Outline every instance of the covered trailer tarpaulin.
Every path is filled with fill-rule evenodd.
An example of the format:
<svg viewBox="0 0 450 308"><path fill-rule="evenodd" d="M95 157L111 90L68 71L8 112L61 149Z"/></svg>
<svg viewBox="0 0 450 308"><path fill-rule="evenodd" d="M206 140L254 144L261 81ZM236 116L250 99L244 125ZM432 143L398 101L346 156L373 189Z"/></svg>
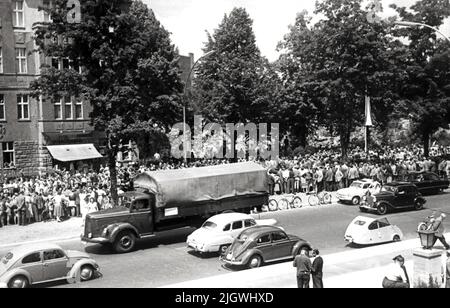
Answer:
<svg viewBox="0 0 450 308"><path fill-rule="evenodd" d="M146 191L155 195L156 201L156 206L159 208L171 207L200 202L219 201L223 199L244 196L267 196L268 190L267 171L261 166L256 163L246 162L247 163L228 164L205 167L185 169L148 172L142 174L136 177L134 181L134 189Z"/></svg>

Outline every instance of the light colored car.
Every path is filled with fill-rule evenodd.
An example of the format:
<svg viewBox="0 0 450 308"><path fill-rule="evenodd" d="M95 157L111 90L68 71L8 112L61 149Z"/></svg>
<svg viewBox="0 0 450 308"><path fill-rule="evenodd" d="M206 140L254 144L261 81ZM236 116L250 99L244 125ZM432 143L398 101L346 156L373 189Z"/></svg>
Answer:
<svg viewBox="0 0 450 308"><path fill-rule="evenodd" d="M257 220L250 215L239 213L228 213L226 214L220 214L212 217L205 222L202 227L193 232L187 239L187 245L194 250L201 253L219 252L223 254L233 242L236 237L243 231L248 228L258 225L272 226L278 223L275 219L263 220Z"/></svg>
<svg viewBox="0 0 450 308"><path fill-rule="evenodd" d="M79 280L82 281L92 280L99 269L98 264L87 254L83 252L69 250L65 251L58 245L47 243L41 243L41 244L21 246L13 249L2 258L0 262L0 288L25 288L31 285L60 280L66 280L70 283L74 283Z"/></svg>
<svg viewBox="0 0 450 308"><path fill-rule="evenodd" d="M365 180L354 181L350 186L350 187L338 190L337 195L338 199L342 202L349 202L353 205L359 205L364 196L369 192L373 194L379 193L381 189L381 185L379 182L369 179L363 179Z"/></svg>
<svg viewBox="0 0 450 308"><path fill-rule="evenodd" d="M345 234L345 240L350 243L361 245L365 245L378 244L392 242L397 242L403 240L403 234L401 230L395 225L391 225L386 218L377 219L363 216L358 216L360 217L355 218L352 222L348 227Z"/></svg>

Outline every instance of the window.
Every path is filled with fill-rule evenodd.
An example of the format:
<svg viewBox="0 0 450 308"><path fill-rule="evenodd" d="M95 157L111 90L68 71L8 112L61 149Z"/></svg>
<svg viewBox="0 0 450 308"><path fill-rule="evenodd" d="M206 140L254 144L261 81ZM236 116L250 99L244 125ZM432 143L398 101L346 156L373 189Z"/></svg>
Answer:
<svg viewBox="0 0 450 308"><path fill-rule="evenodd" d="M70 67L69 62L70 62L68 58L63 58L61 61L61 68L64 69L69 69Z"/></svg>
<svg viewBox="0 0 450 308"><path fill-rule="evenodd" d="M211 229L215 229L217 226L217 224L210 221L206 221L203 225L202 228Z"/></svg>
<svg viewBox="0 0 450 308"><path fill-rule="evenodd" d="M27 264L41 262L41 256L40 252L36 252L38 253L33 253L29 255L22 259L22 264Z"/></svg>
<svg viewBox="0 0 450 308"><path fill-rule="evenodd" d="M257 240L257 244L259 245L263 245L271 242L270 235L270 234L266 235L265 235L261 237Z"/></svg>
<svg viewBox="0 0 450 308"><path fill-rule="evenodd" d="M134 211L144 211L148 209L149 208L149 204L147 199L143 199L141 200L136 200L133 205L134 205L133 207Z"/></svg>
<svg viewBox="0 0 450 308"><path fill-rule="evenodd" d="M71 97L65 97L64 99L65 105L64 109L65 113L65 119L69 119L67 120L73 119L72 101Z"/></svg>
<svg viewBox="0 0 450 308"><path fill-rule="evenodd" d="M5 120L5 106L4 95L2 94L0 94L0 120Z"/></svg>
<svg viewBox="0 0 450 308"><path fill-rule="evenodd" d="M65 254L60 250L53 250L49 251L45 251L44 254L44 259L45 261L49 260L60 259L65 257Z"/></svg>
<svg viewBox="0 0 450 308"><path fill-rule="evenodd" d="M378 221L379 223L379 228L383 228L391 226L390 225L389 221L385 218L383 219L382 219Z"/></svg>
<svg viewBox="0 0 450 308"><path fill-rule="evenodd" d="M231 224L227 224L224 228L223 231L230 231L231 229Z"/></svg>
<svg viewBox="0 0 450 308"><path fill-rule="evenodd" d="M275 242L279 241L283 241L287 240L287 235L282 232L277 232L272 234L272 241Z"/></svg>
<svg viewBox="0 0 450 308"><path fill-rule="evenodd" d="M15 162L14 142L4 142L2 143L3 161L3 165L7 168L10 166L14 166Z"/></svg>
<svg viewBox="0 0 450 308"><path fill-rule="evenodd" d="M44 10L47 9L47 10L52 8L52 6L51 1L47 0L45 0L43 1L44 15L44 22L51 22L52 20L50 15L48 11Z"/></svg>
<svg viewBox="0 0 450 308"><path fill-rule="evenodd" d="M81 74L82 73L81 71L80 60L78 59L74 59L76 60L71 60L69 61L69 65L70 69L72 69L77 72Z"/></svg>
<svg viewBox="0 0 450 308"><path fill-rule="evenodd" d="M54 115L56 120L58 120L62 119L62 100L58 100L60 101L56 101L54 105Z"/></svg>
<svg viewBox="0 0 450 308"><path fill-rule="evenodd" d="M369 225L368 229L372 231L373 230L377 230L378 228L378 223L379 222L375 221Z"/></svg>
<svg viewBox="0 0 450 308"><path fill-rule="evenodd" d="M17 95L17 103L18 119L21 120L28 120L30 119L29 114L29 99L28 95Z"/></svg>
<svg viewBox="0 0 450 308"><path fill-rule="evenodd" d="M2 47L0 47L0 74L4 73L3 72L3 58L2 51Z"/></svg>
<svg viewBox="0 0 450 308"><path fill-rule="evenodd" d="M232 226L233 231L234 230L241 229L243 226L243 222L241 221L236 221L238 222L234 222Z"/></svg>
<svg viewBox="0 0 450 308"><path fill-rule="evenodd" d="M19 0L15 0L17 1L13 1L13 26L16 27L24 27L24 2Z"/></svg>
<svg viewBox="0 0 450 308"><path fill-rule="evenodd" d="M255 226L256 224L256 222L255 221L250 219L251 220L245 220L244 224L246 228L249 227Z"/></svg>
<svg viewBox="0 0 450 308"><path fill-rule="evenodd" d="M51 64L53 68L58 69L60 68L59 63L59 59L57 58L52 58L51 62L52 60Z"/></svg>
<svg viewBox="0 0 450 308"><path fill-rule="evenodd" d="M27 64L26 49L24 48L16 48L16 72L20 74L26 74L27 72Z"/></svg>
<svg viewBox="0 0 450 308"><path fill-rule="evenodd" d="M77 101L75 107L75 115L76 119L83 119L83 102L79 101Z"/></svg>

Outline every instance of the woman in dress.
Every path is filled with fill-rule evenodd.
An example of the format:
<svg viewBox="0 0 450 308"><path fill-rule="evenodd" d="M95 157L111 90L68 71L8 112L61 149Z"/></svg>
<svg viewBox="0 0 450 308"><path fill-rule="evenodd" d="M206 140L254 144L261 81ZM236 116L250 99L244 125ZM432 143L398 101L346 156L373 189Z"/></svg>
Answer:
<svg viewBox="0 0 450 308"><path fill-rule="evenodd" d="M54 214L55 219L56 217L57 222L61 222L61 218L62 218L64 214L63 211L63 203L66 199L63 194L62 196L62 192L61 188L58 188L56 194L54 195L52 201L53 199L54 210L53 208Z"/></svg>

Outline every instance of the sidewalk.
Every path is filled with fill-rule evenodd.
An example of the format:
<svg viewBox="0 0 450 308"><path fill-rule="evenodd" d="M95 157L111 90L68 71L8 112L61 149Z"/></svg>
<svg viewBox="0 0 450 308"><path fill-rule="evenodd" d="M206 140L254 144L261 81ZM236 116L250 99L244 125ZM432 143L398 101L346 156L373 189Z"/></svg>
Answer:
<svg viewBox="0 0 450 308"><path fill-rule="evenodd" d="M407 261L406 264L411 281L413 281L413 270L412 253L414 249L419 248L420 244L419 238L402 242L349 251L323 256L324 262L324 286L327 288L380 288L388 266L393 263L392 259L401 253ZM247 270L191 281L165 286L165 288L297 288L295 273L292 262L284 262L286 263L277 264L270 266L265 266L258 269ZM449 237L450 233L445 236Z"/></svg>
<svg viewBox="0 0 450 308"><path fill-rule="evenodd" d="M66 240L74 238L79 238L82 231L82 218L72 218L68 220L60 223L57 223L56 221L36 223L25 226L21 226L13 225L0 228L0 248L5 247L27 244L44 241L51 241Z"/></svg>

